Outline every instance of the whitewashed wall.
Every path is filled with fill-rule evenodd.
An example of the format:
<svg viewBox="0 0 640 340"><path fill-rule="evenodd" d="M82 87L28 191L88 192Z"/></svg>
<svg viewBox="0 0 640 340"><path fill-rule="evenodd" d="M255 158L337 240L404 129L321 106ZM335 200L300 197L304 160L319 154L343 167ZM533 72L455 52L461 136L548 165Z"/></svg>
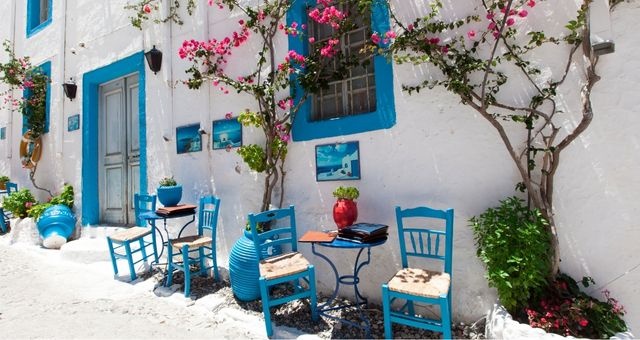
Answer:
<svg viewBox="0 0 640 340"><path fill-rule="evenodd" d="M295 204L299 231L333 227L331 211L334 200L331 194L337 185L355 185L360 189L359 220L390 224L392 233L385 246L372 249L372 265L363 270L361 288L377 303L380 298L380 285L399 268L400 262L395 230L394 207L426 206L455 209L454 292L454 319L473 321L488 312L496 298L483 276L485 271L476 257L468 219L512 194L517 175L496 133L485 121L445 91L436 88L411 97L401 91L400 86L425 70L404 66L393 68L397 123L392 129L340 137L293 143L289 153L285 205ZM185 26L145 24L143 32L132 27L123 8L126 0L53 0L53 23L25 42L25 1L4 1L0 3L0 13L11 13L16 3L16 48L19 54L31 55L35 64L50 59L52 64L51 132L44 136L45 150L37 179L39 184L57 192L65 181L76 187L76 211L80 212L82 149L81 131L67 132L67 117L82 112L82 75L154 45L164 53L163 69L156 75L146 72L148 163L148 180L150 191L155 188L159 179L172 174L184 187L183 201L195 202L200 195L214 193L223 199L218 239L219 263L226 267L231 247L240 236L248 213L259 209L262 193L262 179L249 170L236 153L211 149L211 121L223 118L227 112L237 113L254 105L250 98L236 94L224 95L214 89L189 90L178 81L185 79L186 63L177 57L178 49L184 39L221 38L236 28L238 18L208 7L202 0L193 17L185 17ZM557 184L556 202L563 249L563 268L576 276L587 273L603 285L639 264L632 243L639 234L632 217L638 202L633 195L640 185L632 175L639 162L634 152L639 148L634 130L640 122L632 115L639 105L636 93L640 86L638 74L638 38L632 33L633 21L640 12L636 4L623 4L615 16L617 53L602 58L600 68L603 79L594 90L596 116L591 130L563 159ZM362 172L361 181L337 182L315 182L315 144L359 140ZM0 171L7 173L22 186L30 187L26 171L21 169L17 154L22 120L18 113L0 115L0 124L12 123L7 140L0 142ZM608 287L629 309L628 323L638 319L640 298L633 278L638 279L637 270L611 283ZM176 155L175 127L199 122L206 132L201 152ZM319 286L325 293L333 287L333 276L321 259L312 257L309 245L301 244L299 248L317 264ZM241 62L229 66L231 71L240 73L255 58L254 47L248 45L235 55ZM355 255L328 251L342 272L351 270ZM79 89L77 98L71 102L64 97L61 83L70 77L75 77ZM260 132L246 127L243 133L244 144L260 141ZM3 20L0 24L0 37L11 39L13 23ZM286 53L286 39L281 37L282 54Z"/></svg>

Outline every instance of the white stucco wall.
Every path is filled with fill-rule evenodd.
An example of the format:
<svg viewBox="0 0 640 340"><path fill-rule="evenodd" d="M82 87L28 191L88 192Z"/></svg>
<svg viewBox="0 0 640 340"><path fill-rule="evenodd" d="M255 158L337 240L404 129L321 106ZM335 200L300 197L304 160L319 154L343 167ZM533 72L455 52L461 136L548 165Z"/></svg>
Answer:
<svg viewBox="0 0 640 340"><path fill-rule="evenodd" d="M399 268L400 262L395 229L394 207L426 205L442 209L455 208L455 238L453 288L455 320L472 321L487 313L495 301L495 292L487 287L483 268L476 257L472 234L467 221L511 194L518 177L496 133L483 119L441 88L409 96L399 86L424 71L406 65L393 68L397 124L391 129L292 144L288 155L285 205L295 204L299 232L334 227L331 212L334 201L331 192L339 185L355 185L360 189L359 220L390 224L391 235L386 245L372 249L372 264L361 272L361 289L377 303L380 299L380 285ZM51 132L43 137L45 150L38 172L37 183L57 192L65 181L74 185L79 214L81 200L82 130L67 132L67 116L80 113L82 126L82 75L154 45L164 53L162 69L157 75L146 71L147 156L149 189L153 191L161 177L172 175L184 186L183 202L195 202L200 195L214 193L222 199L218 236L218 258L223 267L227 266L230 249L241 234L248 214L260 208L262 179L250 171L235 152L211 149L211 122L254 105L250 98L235 94L225 95L214 89L189 90L178 81L185 79L186 63L177 57L178 49L184 39L221 38L236 28L238 18L201 3L193 17L185 16L185 24L145 24L143 32L132 27L123 8L126 0L53 0L53 24L26 41L24 33L25 3L20 1L0 2L0 13L11 13L16 2L16 49L20 55L31 55L35 64L50 59L52 64ZM561 228L563 268L576 277L586 272L603 285L618 276L624 275L606 287L627 306L629 323L640 314L638 292L633 279L638 279L638 270L622 275L639 263L631 243L639 233L633 222L633 213L638 201L632 195L640 186L632 171L638 164L633 152L639 147L633 131L640 123L632 114L639 107L636 93L640 85L640 79L637 75L638 41L631 28L640 11L636 4L622 4L615 14L616 53L602 58L599 68L603 79L594 90L595 119L590 131L563 159L556 188L557 220ZM315 182L315 149L317 144L359 140L362 180L347 182ZM17 154L21 123L20 114L4 112L0 117L0 124L9 124L8 139L0 142L0 170L22 186L30 187L27 172L21 168ZM176 155L175 127L199 122L205 132L202 152ZM310 246L301 243L300 248L316 264L319 288L326 292L333 288L333 278L329 268L311 254ZM245 46L237 55L239 62L229 65L230 71L238 73L255 58L253 47ZM343 273L351 270L355 255L321 250L331 256ZM65 98L60 84L72 76L78 84L78 96L73 102ZM250 128L243 128L243 144L260 141L260 132ZM0 22L0 38L11 38L12 25L8 20ZM281 38L282 53L286 53L286 40Z"/></svg>

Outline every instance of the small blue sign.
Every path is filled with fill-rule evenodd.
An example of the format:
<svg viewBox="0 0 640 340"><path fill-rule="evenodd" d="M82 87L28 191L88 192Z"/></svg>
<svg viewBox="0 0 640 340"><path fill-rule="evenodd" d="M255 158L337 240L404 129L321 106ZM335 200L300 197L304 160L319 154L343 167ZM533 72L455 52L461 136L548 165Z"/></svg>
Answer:
<svg viewBox="0 0 640 340"><path fill-rule="evenodd" d="M68 130L69 132L77 130L79 130L80 124L80 118L79 114L74 114L76 115L69 116L68 119Z"/></svg>
<svg viewBox="0 0 640 340"><path fill-rule="evenodd" d="M6 127L1 127L0 130L0 140L5 140L6 138Z"/></svg>

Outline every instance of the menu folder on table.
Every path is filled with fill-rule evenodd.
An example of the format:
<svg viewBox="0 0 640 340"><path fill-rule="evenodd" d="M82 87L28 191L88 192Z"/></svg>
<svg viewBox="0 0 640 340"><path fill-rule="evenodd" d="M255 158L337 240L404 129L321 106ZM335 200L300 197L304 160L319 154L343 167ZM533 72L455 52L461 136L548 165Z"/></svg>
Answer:
<svg viewBox="0 0 640 340"><path fill-rule="evenodd" d="M162 207L156 210L156 214L163 216L175 215L176 214L188 213L192 212L196 209L196 205L186 204L179 204L181 205L173 206L168 206Z"/></svg>
<svg viewBox="0 0 640 340"><path fill-rule="evenodd" d="M334 232L316 231L308 231L297 241L302 242L332 242L336 237L336 233Z"/></svg>

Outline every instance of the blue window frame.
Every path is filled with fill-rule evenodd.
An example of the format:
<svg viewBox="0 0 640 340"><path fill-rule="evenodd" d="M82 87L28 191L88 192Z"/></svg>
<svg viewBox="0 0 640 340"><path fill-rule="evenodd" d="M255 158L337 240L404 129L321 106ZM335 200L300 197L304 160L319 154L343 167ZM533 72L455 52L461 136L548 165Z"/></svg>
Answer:
<svg viewBox="0 0 640 340"><path fill-rule="evenodd" d="M50 110L51 90L51 83L49 82L46 87L46 105L45 118L44 133L49 133ZM51 63L52 62L48 61L39 66L40 71L44 74L51 80ZM28 129L27 126L27 122L24 116L23 117L22 131L23 135ZM26 98L30 97L31 94L29 90L24 90L23 96Z"/></svg>
<svg viewBox="0 0 640 340"><path fill-rule="evenodd" d="M52 19L52 0L27 0L26 36L28 38L38 32L51 23Z"/></svg>
<svg viewBox="0 0 640 340"><path fill-rule="evenodd" d="M393 73L391 61L383 56L374 56L376 106L374 111L325 120L312 120L312 99L306 100L301 107L293 121L292 135L293 141L302 141L328 137L333 137L389 128L395 125L396 121L395 104L393 90ZM371 29L376 32L384 33L390 29L389 13L384 0L374 0L371 9ZM294 22L301 24L308 24L307 9L316 5L316 0L308 0L302 1L298 0L294 2L287 16L288 25ZM305 55L309 53L308 40L297 37L289 36L289 48ZM303 90L295 80L294 74L291 81L296 85L292 92L297 103L301 98Z"/></svg>

